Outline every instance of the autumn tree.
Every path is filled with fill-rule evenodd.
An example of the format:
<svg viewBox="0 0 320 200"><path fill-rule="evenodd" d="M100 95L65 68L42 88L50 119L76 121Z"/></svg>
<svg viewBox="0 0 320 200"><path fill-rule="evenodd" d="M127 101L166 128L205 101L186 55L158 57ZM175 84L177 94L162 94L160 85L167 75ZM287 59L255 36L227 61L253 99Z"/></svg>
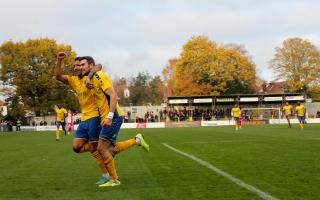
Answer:
<svg viewBox="0 0 320 200"><path fill-rule="evenodd" d="M11 98L13 103L19 103L19 105L23 105L23 109L26 110L34 111L37 115L42 113L45 114L52 109L52 105L60 103L64 104L69 108L74 109L78 109L76 98L69 88L55 80L54 75L54 68L56 60L56 53L59 51L63 51L67 53L68 57L65 63L66 68L65 71L71 73L73 60L75 56L75 53L69 45L58 44L55 40L44 38L39 39L30 39L24 42L18 42L8 41L3 43L0 47L0 62L1 66L0 73L0 79L4 85L13 87L15 91L10 94L9 98Z"/></svg>
<svg viewBox="0 0 320 200"><path fill-rule="evenodd" d="M274 71L276 79L285 81L285 87L291 92L307 92L307 94L314 96L318 96L320 88L320 53L318 49L310 41L299 38L289 38L283 42L281 47L275 47L275 54L270 62L270 68Z"/></svg>
<svg viewBox="0 0 320 200"><path fill-rule="evenodd" d="M256 85L255 81L256 75L255 65L248 56L244 56L248 53L243 46L230 45L228 46L218 44L204 36L198 36L190 39L184 46L179 58L173 61L169 61L168 65L164 68L163 73L167 86L170 82L174 95L213 95L237 93L251 93L255 91Z"/></svg>
<svg viewBox="0 0 320 200"><path fill-rule="evenodd" d="M175 92L174 93L175 81L175 68L178 61L178 59L177 58L173 58L168 61L168 63L162 71L162 74L164 78L165 94L165 96L173 96Z"/></svg>

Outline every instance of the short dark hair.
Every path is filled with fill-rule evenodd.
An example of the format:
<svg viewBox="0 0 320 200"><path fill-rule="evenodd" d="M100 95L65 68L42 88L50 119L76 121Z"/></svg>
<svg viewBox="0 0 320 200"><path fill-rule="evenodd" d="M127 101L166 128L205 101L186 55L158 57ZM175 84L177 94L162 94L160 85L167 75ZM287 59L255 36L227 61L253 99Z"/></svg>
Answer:
<svg viewBox="0 0 320 200"><path fill-rule="evenodd" d="M74 61L80 61L81 57L79 56L75 58Z"/></svg>
<svg viewBox="0 0 320 200"><path fill-rule="evenodd" d="M84 57L80 57L79 61L86 60L90 66L90 64L96 65L95 64L95 63L94 59L90 56L82 56Z"/></svg>

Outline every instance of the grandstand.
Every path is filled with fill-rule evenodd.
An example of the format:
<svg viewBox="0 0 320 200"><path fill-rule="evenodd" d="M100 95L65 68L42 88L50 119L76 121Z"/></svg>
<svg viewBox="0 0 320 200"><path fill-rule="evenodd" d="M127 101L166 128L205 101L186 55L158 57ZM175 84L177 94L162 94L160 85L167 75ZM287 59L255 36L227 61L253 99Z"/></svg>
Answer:
<svg viewBox="0 0 320 200"><path fill-rule="evenodd" d="M280 108L287 101L292 104L296 104L299 100L301 103L305 103L306 101L305 95L301 93L282 93L280 94L237 94L231 95L209 96L176 96L168 97L168 107L172 110L179 110L179 114L181 110L187 110L188 116L192 116L194 120L222 120L231 118L230 113L232 106L238 103L241 108L270 108L271 111L273 107L274 108ZM180 116L175 115L174 118L175 119Z"/></svg>

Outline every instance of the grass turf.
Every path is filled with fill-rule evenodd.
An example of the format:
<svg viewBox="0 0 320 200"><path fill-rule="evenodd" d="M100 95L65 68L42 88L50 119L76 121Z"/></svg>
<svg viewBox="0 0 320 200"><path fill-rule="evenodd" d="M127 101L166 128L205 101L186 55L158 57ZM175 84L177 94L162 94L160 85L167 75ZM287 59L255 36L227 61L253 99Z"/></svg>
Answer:
<svg viewBox="0 0 320 200"><path fill-rule="evenodd" d="M132 137L139 132L143 133L151 146L151 150L148 154L139 147L134 147L116 156L116 163L121 182L121 186L110 188L98 188L95 183L101 175L93 159L89 153L75 154L71 149L72 136L61 137L61 141L55 142L55 132L40 132L0 133L0 200L15 199L67 199L79 200L92 199L167 199L261 199L255 194L250 192L192 160L176 153L161 144L166 143L180 150L193 155L212 164L239 179L270 194L276 198L289 200L294 199L319 199L320 193L319 189L320 183L320 161L319 156L320 144L319 125L307 124L302 132L296 124L291 130L284 125L255 125L247 126L236 132L232 126L216 127L182 128L160 129L143 129L121 130L118 142Z"/></svg>

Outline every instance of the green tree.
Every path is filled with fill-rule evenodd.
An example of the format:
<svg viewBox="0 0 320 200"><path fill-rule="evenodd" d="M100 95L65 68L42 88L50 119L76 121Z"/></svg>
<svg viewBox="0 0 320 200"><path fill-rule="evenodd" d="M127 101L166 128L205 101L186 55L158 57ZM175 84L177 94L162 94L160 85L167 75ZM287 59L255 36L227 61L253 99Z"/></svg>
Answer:
<svg viewBox="0 0 320 200"><path fill-rule="evenodd" d="M0 75L0 79L3 83L5 85L13 87L15 92L11 97L13 99L17 98L22 100L24 110L28 110L45 114L52 109L52 105L59 103L65 104L68 108L78 109L78 105L75 97L68 87L55 80L54 75L54 68L56 60L56 53L60 51L67 52L68 58L66 61L66 71L71 73L73 60L76 54L72 49L70 45L57 44L55 40L44 38L38 39L30 39L24 42L18 42L8 41L3 43L0 47L0 62L1 66Z"/></svg>
<svg viewBox="0 0 320 200"><path fill-rule="evenodd" d="M26 111L25 113L23 102L15 95L13 95L13 96L6 99L8 111L8 114L16 119L22 119L20 120L25 121L25 117Z"/></svg>
<svg viewBox="0 0 320 200"><path fill-rule="evenodd" d="M135 105L145 105L148 103L150 103L149 99L150 95L148 85L151 78L151 76L147 73L142 73L140 72L134 79L133 77L132 83L129 88L130 92L130 99L134 106Z"/></svg>
<svg viewBox="0 0 320 200"><path fill-rule="evenodd" d="M151 74L146 73L142 73L140 72L136 77L132 79L130 86L129 84L130 96L129 101L134 105L145 105L150 104L159 105L163 102L164 98L164 84L160 77L161 76L155 76L153 77L149 75Z"/></svg>
<svg viewBox="0 0 320 200"><path fill-rule="evenodd" d="M149 84L150 95L150 99L151 103L155 105L160 105L163 101L164 103L164 84L159 75L153 77Z"/></svg>

